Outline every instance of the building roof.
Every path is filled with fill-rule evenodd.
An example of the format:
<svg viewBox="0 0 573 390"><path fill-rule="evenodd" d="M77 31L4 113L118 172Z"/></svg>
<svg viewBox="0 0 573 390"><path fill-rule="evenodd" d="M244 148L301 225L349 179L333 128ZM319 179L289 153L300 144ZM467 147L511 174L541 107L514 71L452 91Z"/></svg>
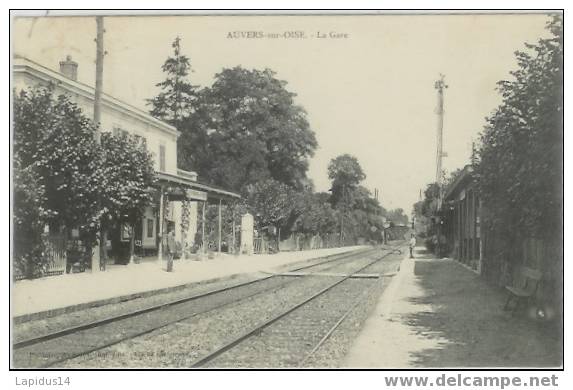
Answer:
<svg viewBox="0 0 573 390"><path fill-rule="evenodd" d="M473 169L471 165L466 165L454 181L454 182L449 185L445 192L444 197L445 200L449 200L458 193L465 186L472 181L473 177Z"/></svg>
<svg viewBox="0 0 573 390"><path fill-rule="evenodd" d="M171 174L163 172L157 172L157 177L160 182L175 183L190 189L201 191L207 193L207 199L226 200L242 198L239 194L226 190L216 186L192 180L184 176Z"/></svg>
<svg viewBox="0 0 573 390"><path fill-rule="evenodd" d="M56 82L58 86L70 92L75 93L93 101L95 94L95 89L88 85L69 78L58 72L37 63L27 58L16 55L13 61L13 73L27 73L45 82ZM129 116L135 117L144 122L154 127L177 137L181 134L176 128L152 116L146 112L134 106L117 99L110 95L102 93L102 104L110 108L121 112Z"/></svg>
<svg viewBox="0 0 573 390"><path fill-rule="evenodd" d="M71 79L60 73L21 56L16 55L13 62L13 69L14 73L27 73L44 82L56 82L58 86L70 92L83 96L88 99L93 100L95 93L94 88L86 84ZM207 194L207 200L220 200L239 199L241 195L206 183L197 182L197 173L183 170L178 167L178 174L171 174L157 171L156 175L160 182L175 183L181 185L187 189L199 191ZM104 93L102 95L102 104L130 116L136 117L140 120L162 131L178 137L180 133L176 128L152 116L146 112L138 108ZM197 200L201 200L201 196L197 196ZM178 194L183 198L184 194Z"/></svg>

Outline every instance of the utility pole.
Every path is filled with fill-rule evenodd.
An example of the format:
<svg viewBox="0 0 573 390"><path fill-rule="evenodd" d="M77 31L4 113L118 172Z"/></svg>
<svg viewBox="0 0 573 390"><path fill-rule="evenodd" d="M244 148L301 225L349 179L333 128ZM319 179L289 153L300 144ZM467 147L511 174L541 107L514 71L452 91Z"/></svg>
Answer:
<svg viewBox="0 0 573 390"><path fill-rule="evenodd" d="M97 33L96 40L96 71L95 86L94 109L94 125L99 126L101 119L101 100L103 84L103 65L105 52L104 51L104 43L103 39L104 33L104 25L103 16L96 16ZM100 140L100 133L98 128L95 134L96 140L99 144Z"/></svg>
<svg viewBox="0 0 573 390"><path fill-rule="evenodd" d="M94 101L94 123L96 127L94 133L96 143L101 143L101 135L98 127L101 120L101 101L103 78L103 59L104 55L103 36L104 32L103 21L103 16L96 16L96 75ZM105 251L106 241L106 233L104 229L100 229L100 236L92 254L92 272L96 272L100 271L100 267L105 266L106 255Z"/></svg>

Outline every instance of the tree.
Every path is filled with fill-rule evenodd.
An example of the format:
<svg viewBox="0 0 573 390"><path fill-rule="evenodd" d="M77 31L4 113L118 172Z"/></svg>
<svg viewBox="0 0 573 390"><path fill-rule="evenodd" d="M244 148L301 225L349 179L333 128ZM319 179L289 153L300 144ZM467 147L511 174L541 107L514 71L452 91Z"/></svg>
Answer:
<svg viewBox="0 0 573 390"><path fill-rule="evenodd" d="M173 55L167 58L162 67L167 79L155 85L160 88L159 94L146 102L151 106L151 115L176 127L181 133L177 143L178 152L177 157L178 167L189 170L195 170L202 166L202 162L209 161L209 154L206 149L208 141L207 131L210 121L210 112L204 102L202 90L189 81L189 74L193 72L189 58L181 53L181 40L178 36L172 43Z"/></svg>
<svg viewBox="0 0 573 390"><path fill-rule="evenodd" d="M404 214L404 210L401 208L397 208L389 211L388 210L387 218L395 224L399 224L406 225L408 224L408 216Z"/></svg>
<svg viewBox="0 0 573 390"><path fill-rule="evenodd" d="M106 131L101 138L103 153L103 164L104 178L100 184L101 206L103 210L103 224L106 229L114 225L125 223L131 225L130 259L133 258L134 244L134 233L135 223L143 217L144 208L152 202L151 188L155 182L155 173L151 154L146 150L145 145L140 142L132 135L120 134L116 136Z"/></svg>
<svg viewBox="0 0 573 390"><path fill-rule="evenodd" d="M366 177L358 161L355 157L348 154L343 154L331 160L328 167L328 175L332 182L330 202L339 212L340 217L341 231L345 237L345 242L352 242L362 238L372 238L373 234L372 231L380 231L383 227L383 219L387 212L376 199L372 198L370 191L360 184Z"/></svg>
<svg viewBox="0 0 573 390"><path fill-rule="evenodd" d="M323 235L336 232L338 229L338 225L339 217L328 201L330 195L327 193L307 193L302 200L303 204L300 210L300 213L296 222L295 231L312 235L319 234Z"/></svg>
<svg viewBox="0 0 573 390"><path fill-rule="evenodd" d="M516 51L517 70L511 72L513 79L498 82L498 90L502 97L502 103L488 120L481 136L481 142L476 169L479 179L480 194L485 205L484 224L509 238L519 235L523 237L551 238L560 237L562 226L555 222L561 220L563 203L562 194L562 150L563 125L562 121L563 73L563 24L561 16L554 16L548 24L552 37L539 40L537 44L526 44L526 51Z"/></svg>
<svg viewBox="0 0 573 390"><path fill-rule="evenodd" d="M17 155L14 161L14 212L13 216L14 236L14 266L17 273L31 279L42 274L47 263L47 259L43 255L45 251L45 244L42 234L48 215L42 206L46 203L44 187L40 183L39 177L31 165L23 169Z"/></svg>
<svg viewBox="0 0 573 390"><path fill-rule="evenodd" d="M444 170L443 189L443 191L447 191L447 190L450 186L454 184L454 183L460 176L464 171L464 169L462 168L458 168L451 172L450 173L446 178L446 174ZM474 153L472 153L472 161L474 157Z"/></svg>
<svg viewBox="0 0 573 390"><path fill-rule="evenodd" d="M83 261L87 261L91 255L91 250L96 238L101 210L98 206L98 184L102 179L103 172L100 165L101 157L101 149L94 139L95 128L90 120L83 116L80 109L64 96L53 97L54 86L32 88L22 91L14 96L14 171L15 175L14 210L15 240L15 265L20 264L27 277L41 276L50 260L46 255L45 226L49 226L51 232L61 231L65 234L73 228L79 229L81 238L86 248Z"/></svg>
<svg viewBox="0 0 573 390"><path fill-rule="evenodd" d="M198 168L200 174L218 184L238 191L244 186L268 179L272 179L298 189L303 188L308 168L308 160L313 154L317 144L314 134L311 130L304 110L294 103L295 94L286 89L287 82L276 79L272 70L247 70L240 67L225 69L215 76L214 84L205 90L199 114L203 115L202 125L209 134L207 147L209 151L208 161L201 162Z"/></svg>
<svg viewBox="0 0 573 390"><path fill-rule="evenodd" d="M244 201L247 209L255 218L256 227L259 229L269 226L275 226L279 228L284 228L291 217L292 213L294 213L298 202L293 200L297 197L293 189L288 186L273 179L269 179L246 187L245 192Z"/></svg>
<svg viewBox="0 0 573 390"><path fill-rule="evenodd" d="M432 221L432 217L436 215L440 190L438 183L429 183L424 192L424 199L414 204L412 214L416 221L415 226L416 234L421 237L430 237L426 242L428 249L433 251L432 240L431 238L436 232L436 226ZM455 180L452 178L459 174L456 170L451 176L450 181Z"/></svg>
<svg viewBox="0 0 573 390"><path fill-rule="evenodd" d="M101 148L94 140L95 128L90 120L81 114L81 110L64 95L53 98L53 86L23 90L14 98L14 154L20 170L27 171L41 189L41 202L31 202L30 207L41 207L40 214L44 222L54 229L80 228L83 233L86 245L92 245L98 228L101 210L98 206L98 192L99 184L104 178L100 163L101 159ZM17 206L14 211L16 215L24 211Z"/></svg>
<svg viewBox="0 0 573 390"><path fill-rule="evenodd" d="M295 94L286 90L287 82L276 79L273 70L247 70L238 66L218 73L212 86L199 90L187 80L191 68L189 59L181 53L180 38L173 42L174 53L162 67L167 76L166 80L158 84L162 91L154 98L147 101L152 105L151 114L176 126L181 133L178 145L178 163L182 168L196 171L211 182L239 192L245 186L270 178L302 190L308 168L308 160L313 154L317 144L314 134L311 130L304 110L294 103Z"/></svg>
<svg viewBox="0 0 573 390"><path fill-rule="evenodd" d="M172 47L174 52L172 57L168 57L162 66L162 70L167 76L165 80L155 85L162 91L155 97L147 101L152 106L151 115L173 125L179 129L182 121L194 111L194 103L197 97L196 86L192 85L187 79L189 74L192 70L189 58L181 53L181 38L176 37L172 44Z"/></svg>
<svg viewBox="0 0 573 390"><path fill-rule="evenodd" d="M348 154L344 154L332 159L328 166L328 176L332 183L332 196L331 200L332 204L337 205L342 201L344 201L348 191L354 190L366 177L358 161L355 157Z"/></svg>
<svg viewBox="0 0 573 390"><path fill-rule="evenodd" d="M79 108L64 95L53 97L53 86L31 88L20 92L14 99L14 167L15 179L14 220L17 263L23 263L29 276L40 276L48 260L42 252L44 247L43 236L45 224L53 231L66 233L73 229L77 229L86 248L84 261L91 259L91 250L103 221L103 226L120 221L135 221L148 199L154 173L150 155L130 137L114 137L107 133L102 134L102 144L96 143L94 135L96 129L91 120L85 117Z"/></svg>
<svg viewBox="0 0 573 390"><path fill-rule="evenodd" d="M346 195L349 208L363 211L370 215L375 215L386 216L387 212L380 204L378 200L373 198L371 193L368 189L363 186L359 185L346 191Z"/></svg>

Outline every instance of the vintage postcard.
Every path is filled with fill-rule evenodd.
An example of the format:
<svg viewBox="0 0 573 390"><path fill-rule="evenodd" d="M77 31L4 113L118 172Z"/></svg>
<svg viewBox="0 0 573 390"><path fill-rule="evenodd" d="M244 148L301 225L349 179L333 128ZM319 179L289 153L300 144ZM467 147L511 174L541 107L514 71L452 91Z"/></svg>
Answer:
<svg viewBox="0 0 573 390"><path fill-rule="evenodd" d="M163 368L398 369L533 368L562 369L563 359L563 15L560 11L470 12L302 12L108 13L101 11L37 16L14 13L11 22L12 153L11 362L12 369ZM448 386L500 386L476 377L442 378ZM554 375L543 373L527 380L526 386L556 386Z"/></svg>

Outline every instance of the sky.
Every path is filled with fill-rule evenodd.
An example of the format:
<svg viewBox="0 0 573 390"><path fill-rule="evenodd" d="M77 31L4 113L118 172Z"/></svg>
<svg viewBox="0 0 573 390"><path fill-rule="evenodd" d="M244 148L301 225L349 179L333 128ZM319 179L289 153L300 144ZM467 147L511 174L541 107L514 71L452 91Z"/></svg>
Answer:
<svg viewBox="0 0 573 390"><path fill-rule="evenodd" d="M176 35L182 39L183 53L189 57L194 71L190 76L191 83L202 86L212 85L214 75L223 69L239 65L251 69L270 68L277 73L276 77L288 82L287 89L297 94L295 102L306 109L311 129L315 132L319 146L310 163L309 176L314 182L317 192L330 189L327 167L330 160L346 152L357 157L366 175L363 185L372 191L377 187L382 205L388 209L401 207L409 214L427 184L435 180L436 130L437 126L435 82L442 72L448 86L444 96L443 150L448 154L442 165L448 172L462 167L469 162L472 141L477 140L486 118L499 104L501 99L495 89L497 81L510 78L509 72L517 67L514 52L548 34L544 27L549 17L539 14L410 15L245 16L169 16L105 17L104 92L147 111L145 100L157 94L156 84L164 78L160 67L172 51L171 44ZM95 17L43 17L39 18L16 18L13 24L13 52L58 71L60 61L69 55L79 63L78 80L94 86L95 74Z"/></svg>

